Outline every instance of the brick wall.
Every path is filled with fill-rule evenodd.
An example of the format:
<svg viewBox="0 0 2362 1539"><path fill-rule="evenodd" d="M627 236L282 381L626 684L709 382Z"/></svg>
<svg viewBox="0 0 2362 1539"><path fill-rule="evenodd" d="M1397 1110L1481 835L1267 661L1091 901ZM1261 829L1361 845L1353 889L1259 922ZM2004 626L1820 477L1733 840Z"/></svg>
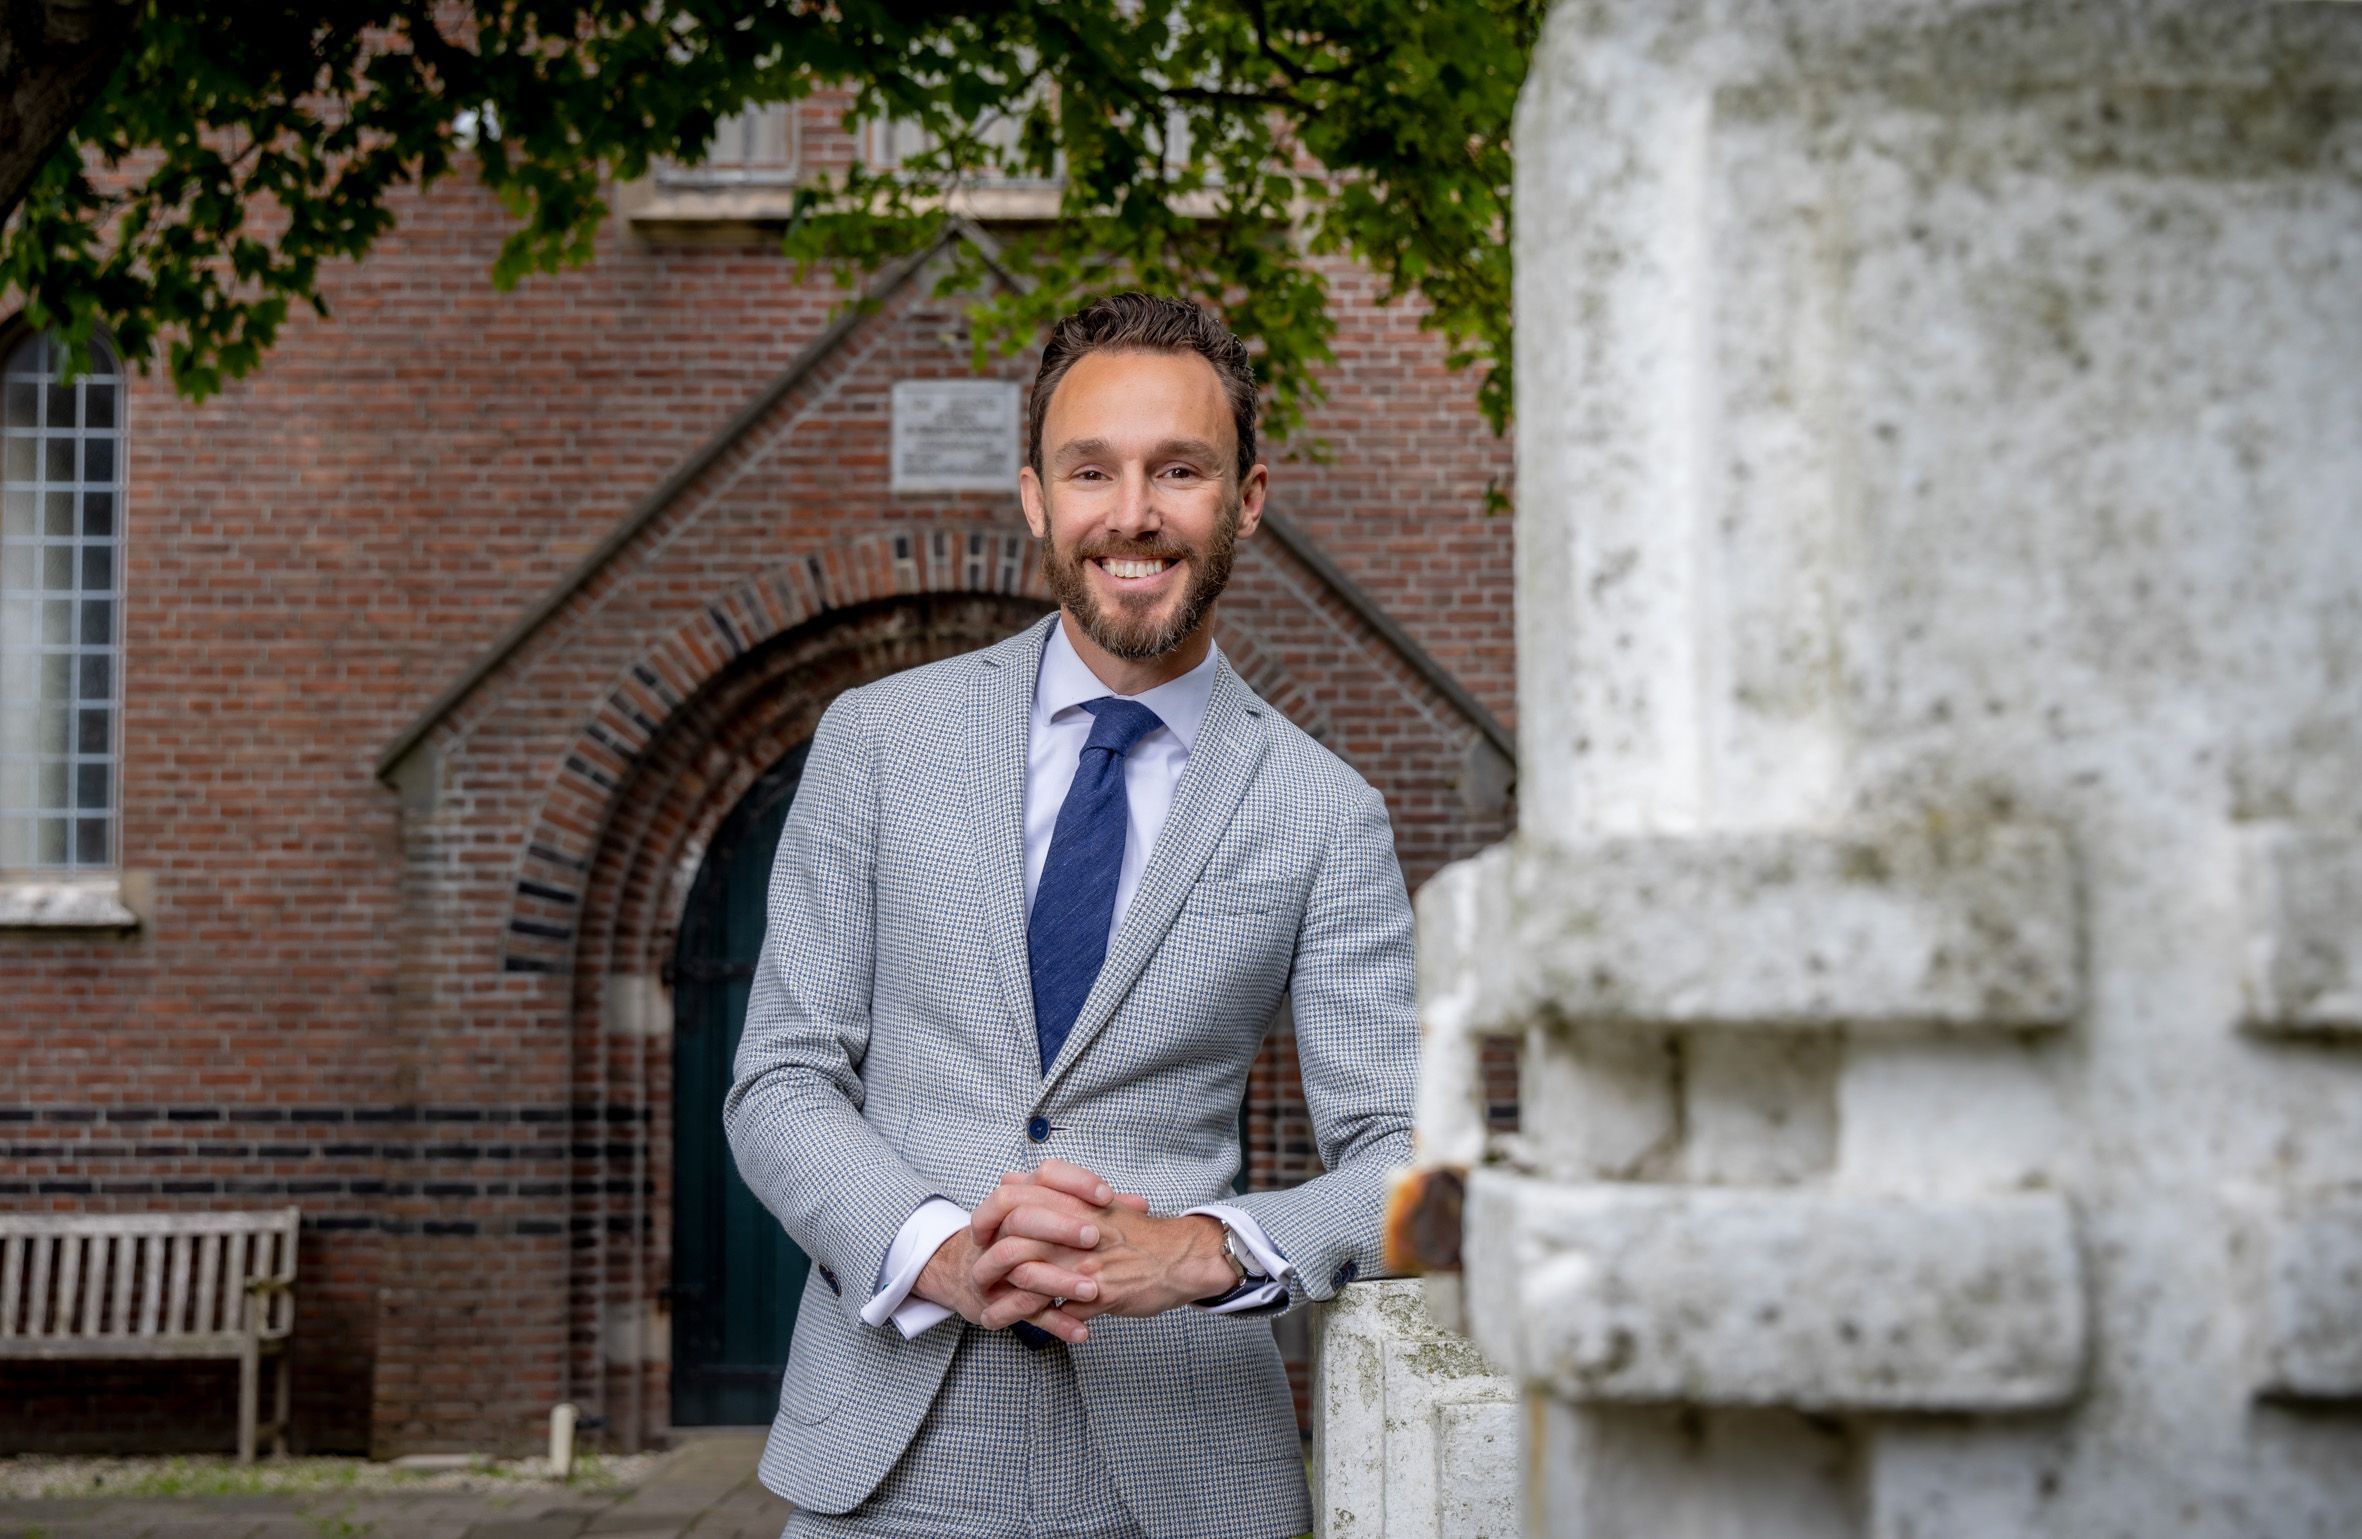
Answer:
<svg viewBox="0 0 2362 1539"><path fill-rule="evenodd" d="M611 233L592 266L495 295L484 277L503 219L487 198L458 184L405 204L399 229L366 265L330 275L330 319L297 321L259 375L194 408L143 379L130 409L123 863L156 874L149 922L128 940L0 936L0 1202L54 1208L218 1207L295 1200L306 1209L297 1375L299 1448L518 1445L559 1395L606 1404L619 1438L662 1433L662 1363L614 1362L617 1320L651 1329L666 1258L669 1059L603 1029L610 979L653 975L687 878L678 871L794 717L755 709L771 657L730 659L661 717L653 754L590 809L566 807L567 763L631 666L751 577L815 555L891 564L895 531L1021 531L1013 496L895 499L883 489L886 384L966 371L957 311L916 293L866 327L749 441L436 728L445 783L433 817L406 819L373 763L395 734L821 333L837 293L793 278L766 248ZM1352 279L1327 431L1335 463L1278 466L1274 501L1501 717L1509 718L1508 521L1482 517L1477 498L1506 462L1409 318L1375 311ZM1502 812L1461 796L1470 724L1306 566L1262 540L1240 562L1224 636L1251 679L1387 791L1411 881L1500 834ZM1015 580L904 590L890 569L856 602L813 611L791 645L824 647L846 683L1018 623L1040 601L1026 563ZM172 1434L227 1446L231 1416L197 1371L135 1372L128 1397L0 1368L0 1444ZM574 818L585 841L574 916L552 972L510 966L535 953L532 834ZM1250 1114L1258 1182L1303 1175L1305 1132L1286 1042L1266 1053Z"/></svg>

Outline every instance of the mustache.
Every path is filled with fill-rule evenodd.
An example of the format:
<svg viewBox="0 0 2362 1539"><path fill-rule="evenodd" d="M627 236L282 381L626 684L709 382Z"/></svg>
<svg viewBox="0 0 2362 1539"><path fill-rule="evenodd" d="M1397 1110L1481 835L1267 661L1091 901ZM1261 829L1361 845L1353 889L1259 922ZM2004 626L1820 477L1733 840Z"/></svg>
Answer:
<svg viewBox="0 0 2362 1539"><path fill-rule="evenodd" d="M1194 553L1189 547L1168 545L1133 546L1103 541L1078 549L1075 554L1075 560L1086 561L1098 559L1187 561L1193 559Z"/></svg>

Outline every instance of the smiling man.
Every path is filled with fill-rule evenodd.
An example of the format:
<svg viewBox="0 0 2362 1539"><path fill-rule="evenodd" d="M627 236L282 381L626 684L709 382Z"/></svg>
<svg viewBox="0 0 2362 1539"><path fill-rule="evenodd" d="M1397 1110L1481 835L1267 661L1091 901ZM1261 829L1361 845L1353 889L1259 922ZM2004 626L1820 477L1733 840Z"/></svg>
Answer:
<svg viewBox="0 0 2362 1539"><path fill-rule="evenodd" d="M1269 480L1256 448L1257 393L1244 347L1205 311L1178 301L1126 293L1093 304L1053 328L1033 391L1021 495L1058 612L997 646L890 677L840 696L819 723L773 869L766 931L724 1118L741 1173L813 1260L761 1475L797 1507L789 1535L1287 1537L1311 1526L1292 1401L1267 1320L1376 1269L1385 1176L1408 1156L1414 1045L1411 917L1382 799L1363 779L1247 689L1214 644L1215 613L1238 541L1255 533ZM1289 1190L1235 1195L1238 1113L1251 1063L1285 994L1325 1175Z"/></svg>

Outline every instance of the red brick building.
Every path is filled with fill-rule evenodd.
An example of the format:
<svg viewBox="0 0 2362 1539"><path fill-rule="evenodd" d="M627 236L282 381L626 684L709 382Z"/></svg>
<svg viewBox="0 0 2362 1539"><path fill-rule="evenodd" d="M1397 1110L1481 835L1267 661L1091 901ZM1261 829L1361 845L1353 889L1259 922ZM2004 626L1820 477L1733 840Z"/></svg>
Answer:
<svg viewBox="0 0 2362 1539"><path fill-rule="evenodd" d="M294 1442L300 1451L521 1447L570 1399L613 1447L641 1446L681 1422L739 1417L785 1339L741 1340L773 1310L776 1224L719 1200L728 1158L713 1117L764 864L810 727L838 689L1004 636L1047 608L1014 492L893 490L893 386L970 376L959 303L931 295L940 252L877 279L874 308L839 319L826 281L798 284L764 232L762 186L681 183L629 198L590 266L499 295L485 277L505 220L488 196L456 182L405 204L398 232L329 284L330 319L292 325L259 374L194 407L150 377L43 394L38 339L9 329L11 458L0 611L14 605L17 663L0 654L0 767L5 865L0 880L0 1205L37 1209L302 1208ZM1326 464L1274 459L1271 518L1241 551L1219 638L1249 683L1384 789L1411 883L1506 831L1511 700L1510 524L1482 507L1509 460L1410 313L1376 307L1366 276L1338 270L1339 362L1313 428L1335 451ZM131 1364L97 1374L0 1364L0 1446L227 1446L234 1417L228 1369ZM1241 1116L1253 1183L1299 1180L1313 1157L1283 1021Z"/></svg>

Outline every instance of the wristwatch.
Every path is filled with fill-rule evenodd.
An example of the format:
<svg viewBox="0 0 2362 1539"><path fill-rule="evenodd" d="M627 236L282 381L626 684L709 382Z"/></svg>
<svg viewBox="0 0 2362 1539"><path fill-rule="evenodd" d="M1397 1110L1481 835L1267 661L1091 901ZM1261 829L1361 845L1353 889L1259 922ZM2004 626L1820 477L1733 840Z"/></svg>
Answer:
<svg viewBox="0 0 2362 1539"><path fill-rule="evenodd" d="M1261 1282L1268 1280L1258 1270L1253 1256L1247 1249L1236 1230L1225 1222L1222 1251L1237 1275L1237 1282L1242 1284L1250 1280Z"/></svg>

